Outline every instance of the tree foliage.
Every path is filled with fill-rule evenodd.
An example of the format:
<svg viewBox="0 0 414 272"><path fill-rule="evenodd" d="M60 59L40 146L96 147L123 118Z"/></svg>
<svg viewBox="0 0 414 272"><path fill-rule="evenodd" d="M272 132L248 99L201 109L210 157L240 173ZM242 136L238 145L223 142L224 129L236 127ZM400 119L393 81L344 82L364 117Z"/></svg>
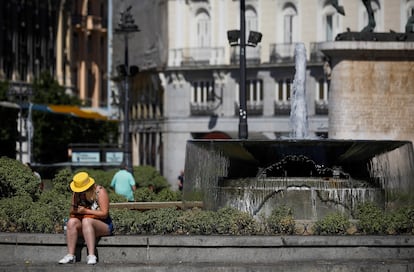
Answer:
<svg viewBox="0 0 414 272"><path fill-rule="evenodd" d="M32 155L35 162L47 164L68 161L67 150L70 143L95 143L99 144L103 143L108 144L118 138L118 124L115 122L90 119L84 119L62 114L38 111L32 111L33 134L32 145ZM67 94L64 87L60 85L49 73L45 72L35 79L32 86L33 90L30 100L31 103L45 105L63 105L82 106L82 101L76 96ZM0 107L0 113L2 117L0 120L0 155L12 158L16 158L16 143L18 139L17 121L19 110L14 108ZM7 93L9 86L8 82L0 82L0 101L5 101L9 100ZM23 109L22 113L25 118L28 114L28 109Z"/></svg>
<svg viewBox="0 0 414 272"><path fill-rule="evenodd" d="M33 114L34 134L33 143L33 155L35 161L45 163L51 163L67 161L67 148L70 143L111 143L111 139L117 139L117 123L113 122L98 120L77 118L69 115L57 114L46 112L35 111ZM49 73L42 73L40 77L35 80L33 86L34 92L33 103L49 105L68 105L81 106L81 102L77 97L66 94L64 89Z"/></svg>

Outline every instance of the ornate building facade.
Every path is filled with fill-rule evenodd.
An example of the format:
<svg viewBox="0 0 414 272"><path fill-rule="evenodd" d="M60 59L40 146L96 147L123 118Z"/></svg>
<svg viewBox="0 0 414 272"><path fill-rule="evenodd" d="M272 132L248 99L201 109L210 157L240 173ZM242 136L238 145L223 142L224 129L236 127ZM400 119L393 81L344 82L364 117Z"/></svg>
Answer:
<svg viewBox="0 0 414 272"><path fill-rule="evenodd" d="M9 82L11 91L10 95L18 97L18 103L30 101L31 91L30 83L44 71L53 76L61 85L65 87L68 94L76 95L82 100L85 107L92 107L97 110L101 107L107 107L108 100L107 65L107 21L108 13L106 0L59 0L53 1L31 0L12 0L0 2L0 80ZM28 113L20 112L18 126L20 143L16 147L17 158L25 162L30 161L30 141L28 133Z"/></svg>

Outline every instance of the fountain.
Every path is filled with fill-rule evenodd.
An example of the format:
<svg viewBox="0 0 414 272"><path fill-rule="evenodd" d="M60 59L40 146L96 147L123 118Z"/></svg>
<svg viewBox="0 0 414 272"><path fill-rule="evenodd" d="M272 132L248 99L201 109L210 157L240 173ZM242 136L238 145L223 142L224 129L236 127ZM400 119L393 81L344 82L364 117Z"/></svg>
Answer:
<svg viewBox="0 0 414 272"><path fill-rule="evenodd" d="M376 99L377 91L379 99L400 105L405 99L400 93L408 94L414 80L392 72L401 70L390 68L388 82L380 85L369 80L357 80L364 88L344 91L343 77L349 76L346 82L353 82L353 78L367 73L361 70L359 74L351 70L368 66L373 72L368 76L380 79L385 78L382 69L388 65L412 67L412 61L406 61L406 51L414 49L413 45L405 46L405 51L399 52L401 45L387 42L373 45L372 52L366 53L367 43L362 44L360 48L356 48L355 41L344 42L345 50L334 41L323 48L325 53L330 56L333 64L330 100L336 111L329 115L331 139L310 139L307 128L307 116L305 98L305 87L306 53L303 45L299 44L295 49L295 65L296 69L291 106L291 120L292 132L290 138L279 140L191 140L187 142L185 169L186 182L183 194L184 201L203 199L205 209L217 210L222 207L231 206L254 215L269 215L272 210L283 205L292 208L295 219L316 220L334 211L339 211L352 218L358 203L374 202L386 209L414 203L414 165L412 135L402 122L406 119L410 120L411 112L397 120L386 120L394 115L389 111L386 116L381 110L374 123L370 118L373 114L372 103L366 96ZM389 87L392 91L388 96L384 96L388 90L383 90L384 86ZM353 65L358 59L362 59L360 65ZM370 140L363 139L364 135L372 136ZM355 83L347 85L357 89ZM349 103L345 108L341 103ZM401 119L401 128L397 125ZM351 64L346 63L348 57ZM355 116L355 112L363 114Z"/></svg>
<svg viewBox="0 0 414 272"><path fill-rule="evenodd" d="M296 219L318 219L330 212L338 210L352 217L358 202L373 201L385 207L398 205L400 200L405 201L412 196L413 163L411 142L406 141L340 140L287 139L283 140L254 141L244 140L192 140L187 143L187 155L185 171L186 183L184 190L184 200L203 199L205 208L215 210L228 205L255 215L262 214L268 215L276 206L285 205L293 209Z"/></svg>

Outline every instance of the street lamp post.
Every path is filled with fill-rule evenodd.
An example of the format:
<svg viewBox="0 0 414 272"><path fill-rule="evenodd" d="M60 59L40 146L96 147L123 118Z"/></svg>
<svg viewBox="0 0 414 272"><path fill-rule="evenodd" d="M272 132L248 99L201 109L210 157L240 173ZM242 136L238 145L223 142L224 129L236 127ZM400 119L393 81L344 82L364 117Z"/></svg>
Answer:
<svg viewBox="0 0 414 272"><path fill-rule="evenodd" d="M137 25L135 25L134 20L131 15L130 11L132 7L130 5L126 10L120 13L121 15L120 21L118 24L118 28L116 28L116 33L124 34L124 66L122 70L124 77L124 104L123 135L123 139L124 157L123 159L128 171L132 172L132 160L130 143L129 128L129 78L131 74L129 72L128 42L128 34L140 31Z"/></svg>
<svg viewBox="0 0 414 272"><path fill-rule="evenodd" d="M239 139L248 139L247 111L246 94L246 46L245 23L245 0L240 0L240 83L239 102L240 100L239 113Z"/></svg>
<svg viewBox="0 0 414 272"><path fill-rule="evenodd" d="M246 37L245 14L245 0L240 0L240 30L231 30L227 32L228 40L231 46L240 46L239 58L240 68L240 79L239 86L240 84L239 99L239 139L248 139L247 111L246 90L246 45L253 47L257 46L257 44L261 41L262 35L260 32L252 31L249 32L249 36L247 44L246 43Z"/></svg>

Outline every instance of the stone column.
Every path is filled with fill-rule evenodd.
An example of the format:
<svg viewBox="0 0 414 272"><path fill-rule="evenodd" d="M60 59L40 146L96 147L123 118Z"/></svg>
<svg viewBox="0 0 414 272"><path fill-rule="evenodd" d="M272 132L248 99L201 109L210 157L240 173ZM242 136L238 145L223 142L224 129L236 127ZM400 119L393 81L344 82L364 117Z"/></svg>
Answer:
<svg viewBox="0 0 414 272"><path fill-rule="evenodd" d="M321 51L331 59L332 77L329 96L329 138L336 139L394 140L405 140L414 141L414 42L348 41L336 41L321 44Z"/></svg>

